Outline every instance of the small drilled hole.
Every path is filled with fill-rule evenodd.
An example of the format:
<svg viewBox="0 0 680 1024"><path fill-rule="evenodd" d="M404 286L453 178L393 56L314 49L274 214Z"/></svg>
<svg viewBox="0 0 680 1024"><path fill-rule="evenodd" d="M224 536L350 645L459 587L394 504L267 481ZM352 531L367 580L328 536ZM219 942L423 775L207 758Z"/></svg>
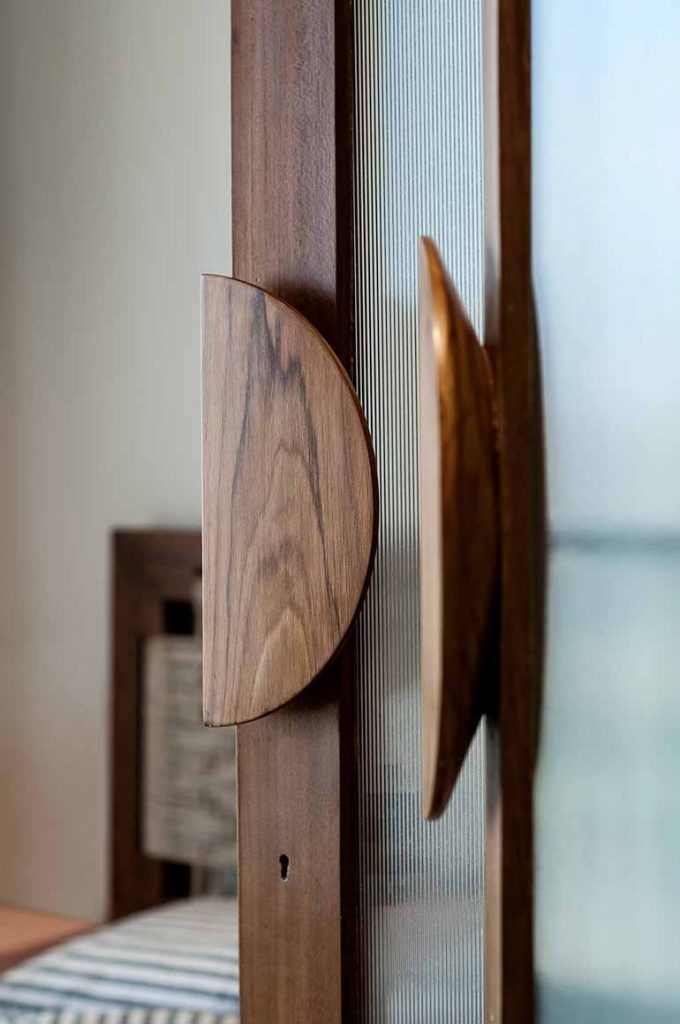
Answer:
<svg viewBox="0 0 680 1024"><path fill-rule="evenodd" d="M287 855L281 854L279 858L280 870L280 875L281 879L285 881L288 880L289 863L289 859Z"/></svg>

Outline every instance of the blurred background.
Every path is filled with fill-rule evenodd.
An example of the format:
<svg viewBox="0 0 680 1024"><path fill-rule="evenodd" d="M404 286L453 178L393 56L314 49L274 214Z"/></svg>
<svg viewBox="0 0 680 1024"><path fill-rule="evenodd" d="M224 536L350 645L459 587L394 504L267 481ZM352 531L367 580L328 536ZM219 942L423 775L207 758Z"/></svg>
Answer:
<svg viewBox="0 0 680 1024"><path fill-rule="evenodd" d="M0 477L0 902L98 922L108 910L110 791L110 529L119 525L200 526L200 273L230 271L229 118L229 5L222 0L58 0L1 0L0 11Z"/></svg>

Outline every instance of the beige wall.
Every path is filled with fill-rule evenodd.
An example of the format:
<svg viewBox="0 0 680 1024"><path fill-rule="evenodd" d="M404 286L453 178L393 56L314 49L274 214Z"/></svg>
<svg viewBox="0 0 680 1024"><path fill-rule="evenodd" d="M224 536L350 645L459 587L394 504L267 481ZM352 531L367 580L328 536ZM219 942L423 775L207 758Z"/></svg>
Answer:
<svg viewBox="0 0 680 1024"><path fill-rule="evenodd" d="M0 801L0 901L96 919L105 915L108 871L108 534L112 525L198 524L200 505L199 273L229 270L228 119L229 0L0 0Z"/></svg>

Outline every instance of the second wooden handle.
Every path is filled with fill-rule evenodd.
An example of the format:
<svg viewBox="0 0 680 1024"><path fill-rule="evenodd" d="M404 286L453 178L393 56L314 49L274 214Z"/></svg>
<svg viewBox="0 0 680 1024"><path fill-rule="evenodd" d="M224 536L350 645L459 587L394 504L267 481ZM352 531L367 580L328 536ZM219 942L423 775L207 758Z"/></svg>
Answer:
<svg viewBox="0 0 680 1024"><path fill-rule="evenodd" d="M489 627L498 561L498 532L492 379L486 352L478 340L432 239L422 238L420 256L419 390L421 598L422 774L423 816L434 819L444 811L481 715L481 670Z"/></svg>

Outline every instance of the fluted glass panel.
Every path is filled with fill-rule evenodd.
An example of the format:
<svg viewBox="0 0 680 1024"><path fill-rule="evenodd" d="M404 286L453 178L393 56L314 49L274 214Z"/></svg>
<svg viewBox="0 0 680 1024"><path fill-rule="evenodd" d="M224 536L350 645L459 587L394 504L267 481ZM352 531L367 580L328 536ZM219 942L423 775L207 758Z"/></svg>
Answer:
<svg viewBox="0 0 680 1024"><path fill-rule="evenodd" d="M447 812L437 823L423 823L420 813L417 432L417 269L419 236L426 233L436 239L474 324L480 329L483 303L481 49L481 0L355 0L356 247L356 380L375 444L380 482L380 529L375 571L358 632L359 896L360 1021L367 1024L481 1024L483 1018L483 892L484 744L478 735Z"/></svg>

